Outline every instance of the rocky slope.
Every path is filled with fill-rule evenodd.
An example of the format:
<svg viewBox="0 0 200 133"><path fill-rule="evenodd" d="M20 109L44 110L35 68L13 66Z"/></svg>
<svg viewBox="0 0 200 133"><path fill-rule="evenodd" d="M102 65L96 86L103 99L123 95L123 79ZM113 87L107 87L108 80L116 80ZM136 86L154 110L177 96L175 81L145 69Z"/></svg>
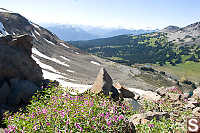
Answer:
<svg viewBox="0 0 200 133"><path fill-rule="evenodd" d="M198 44L199 46L200 40L200 22L196 22L196 23L191 24L187 26L181 28L174 26L170 26L160 31L161 32L167 33L167 36L169 41L173 41L174 43L183 44L181 45L191 44L189 45L194 44Z"/></svg>
<svg viewBox="0 0 200 133"><path fill-rule="evenodd" d="M139 78L134 78L134 76L141 72L139 69L121 65L114 63L110 61L99 58L98 57L89 55L61 40L55 35L49 31L38 25L32 22L19 14L8 11L2 8L0 11L1 33L0 31L2 37L8 34L12 35L16 35L27 34L33 38L32 58L39 64L42 69L44 79L58 80L64 87L73 87L75 90L76 88L80 91L83 91L88 88L90 84L92 84L100 68L103 67L107 69L110 73L114 81L117 81L123 84L125 84L129 87L133 88L133 87L137 88L146 89L152 89L155 87L145 82Z"/></svg>
<svg viewBox="0 0 200 133"><path fill-rule="evenodd" d="M175 26L169 26L161 30L159 31L161 32L175 32L180 29L179 27Z"/></svg>
<svg viewBox="0 0 200 133"><path fill-rule="evenodd" d="M186 132L187 128L187 118L194 118L200 116L200 88L195 89L188 93L183 93L180 89L175 86L165 88L165 87L158 88L157 90L151 91L147 91L136 89L127 88L124 86L122 86L118 83L112 84L112 79L108 78L109 76L104 69L104 77L101 70L95 82L100 84L94 84L96 92L94 93L98 93L100 89L104 92L108 91L108 92L112 90L112 87L106 87L107 89L103 87L104 85L109 86L114 86L114 89L117 89L117 91L111 91L114 93L110 96L118 96L128 104L131 104L133 108L133 111L137 111L137 113L131 116L129 120L136 128L136 132L146 132L150 130L147 128L140 128L143 126L149 127L151 132L160 132L160 130L166 132L166 127L161 124L162 123L169 126L170 125L171 131L179 133L180 132ZM104 82L100 81L104 79ZM171 123L167 122L171 121ZM154 127L158 127L154 129Z"/></svg>

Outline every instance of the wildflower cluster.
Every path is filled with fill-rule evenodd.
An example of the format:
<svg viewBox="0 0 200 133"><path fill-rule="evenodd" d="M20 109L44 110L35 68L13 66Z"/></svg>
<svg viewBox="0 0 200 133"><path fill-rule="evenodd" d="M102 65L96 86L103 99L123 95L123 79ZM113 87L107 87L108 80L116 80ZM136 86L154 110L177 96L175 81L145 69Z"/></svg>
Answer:
<svg viewBox="0 0 200 133"><path fill-rule="evenodd" d="M62 89L57 87L53 87L45 90L44 95L39 94L33 97L31 104L27 106L26 111L20 111L14 114L6 114L5 121L8 126L7 131L12 132L73 132L123 132L126 130L132 130L128 123L127 119L131 114L132 109L123 103L117 103L102 95L98 95L87 93L80 96L73 96L68 93Z"/></svg>

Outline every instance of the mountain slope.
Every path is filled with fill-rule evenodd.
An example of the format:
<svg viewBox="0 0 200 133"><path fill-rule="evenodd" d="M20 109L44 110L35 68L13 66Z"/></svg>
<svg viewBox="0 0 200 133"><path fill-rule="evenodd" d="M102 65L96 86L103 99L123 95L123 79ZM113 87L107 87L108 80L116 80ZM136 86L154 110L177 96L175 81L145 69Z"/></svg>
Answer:
<svg viewBox="0 0 200 133"><path fill-rule="evenodd" d="M194 23L182 28L173 28L176 30L165 30L166 28L163 30L160 31L166 33L169 41L173 41L174 43L183 45L186 44L198 44L199 46L200 38L200 22L195 22L197 23Z"/></svg>
<svg viewBox="0 0 200 133"><path fill-rule="evenodd" d="M161 30L159 31L161 32L175 32L179 30L180 28L176 26L169 26Z"/></svg>
<svg viewBox="0 0 200 133"><path fill-rule="evenodd" d="M72 87L75 89L79 89L79 91L83 91L89 87L82 84L92 84L95 79L98 72L101 67L105 67L115 82L117 81L131 88L152 89L156 88L154 86L147 83L143 80L139 78L135 78L133 77L141 72L136 68L129 67L114 63L104 59L98 58L99 57L89 55L61 40L54 34L40 26L28 20L19 14L7 11L7 10L0 11L0 21L2 24L1 35L9 34L15 36L15 35L28 34L32 36L33 38L32 58L42 67L43 76L48 79L55 80L59 81L64 87Z"/></svg>
<svg viewBox="0 0 200 133"><path fill-rule="evenodd" d="M104 58L109 59L116 62L121 63L128 65L132 65L138 63L142 64L145 63L158 63L162 64L168 61L172 58L174 53L172 48L170 47L171 43L167 42L164 34L160 33L153 33L151 34L146 34L134 36L135 35L122 35L109 38L98 39L94 40L85 41L69 42L71 44L79 48L88 52Z"/></svg>
<svg viewBox="0 0 200 133"><path fill-rule="evenodd" d="M135 36L130 34L131 35L122 35L108 38L104 38L92 40L84 41L74 41L68 42L71 44L83 50L96 55L116 62L123 63L129 65L140 63L149 63L158 64L162 65L170 63L170 64L174 65L187 62L187 61L198 62L200 61L200 26L199 22L198 22L182 28L174 26L170 26L158 32L144 34Z"/></svg>

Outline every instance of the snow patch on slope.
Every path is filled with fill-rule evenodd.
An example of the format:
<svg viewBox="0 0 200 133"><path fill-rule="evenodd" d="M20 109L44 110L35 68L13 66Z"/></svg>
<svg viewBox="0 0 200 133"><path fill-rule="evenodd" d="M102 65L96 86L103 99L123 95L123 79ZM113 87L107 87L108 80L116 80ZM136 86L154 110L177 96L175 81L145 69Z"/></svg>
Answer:
<svg viewBox="0 0 200 133"><path fill-rule="evenodd" d="M33 25L33 27L34 27L40 30L40 27L37 25L31 22L29 23Z"/></svg>
<svg viewBox="0 0 200 133"><path fill-rule="evenodd" d="M56 80L63 79L68 79L63 76L58 74L57 74L49 72L45 70L42 70L44 79Z"/></svg>
<svg viewBox="0 0 200 133"><path fill-rule="evenodd" d="M44 79L48 79L53 80L62 81L66 80L75 81L77 80L67 78L59 74L49 72L45 70L42 70Z"/></svg>
<svg viewBox="0 0 200 133"><path fill-rule="evenodd" d="M33 53L39 56L48 60L50 60L54 62L64 66L69 67L69 65L56 59L57 58L51 58L45 55L40 52L35 48L32 48L32 53Z"/></svg>
<svg viewBox="0 0 200 133"><path fill-rule="evenodd" d="M55 69L52 67L41 62L39 62L41 61L32 55L32 57L41 68L49 70L56 73L61 73L59 72Z"/></svg>
<svg viewBox="0 0 200 133"><path fill-rule="evenodd" d="M59 64L64 66L69 67L69 65L56 59L57 58L52 58L51 60Z"/></svg>
<svg viewBox="0 0 200 133"><path fill-rule="evenodd" d="M14 13L10 11L2 8L0 8L0 12L12 13Z"/></svg>
<svg viewBox="0 0 200 133"><path fill-rule="evenodd" d="M9 35L5 29L2 23L0 21L0 31L1 31L3 35ZM0 34L1 34L1 33L0 32Z"/></svg>
<svg viewBox="0 0 200 133"><path fill-rule="evenodd" d="M56 44L50 41L45 38L44 39L45 41L50 44L54 45Z"/></svg>
<svg viewBox="0 0 200 133"><path fill-rule="evenodd" d="M61 58L67 61L71 61L71 60L63 56L60 56Z"/></svg>
<svg viewBox="0 0 200 133"><path fill-rule="evenodd" d="M57 80L60 79L65 79L73 81L77 81L76 80L67 78L61 75L61 73L57 71L57 70L50 66L41 62L41 61L32 55L32 57L41 68L42 68L43 76L45 79ZM52 72L50 72L46 71L48 70Z"/></svg>
<svg viewBox="0 0 200 133"><path fill-rule="evenodd" d="M39 36L41 35L37 32L38 31L34 29L34 32Z"/></svg>
<svg viewBox="0 0 200 133"><path fill-rule="evenodd" d="M64 77L61 75L49 72L45 70L42 70L43 74L43 76L45 79L49 79L58 81L63 88L70 88L78 92L78 93L82 93L89 89L90 87L91 89L91 85L76 84L74 83L64 81L67 80L75 81L72 79L68 79ZM78 94L74 92L74 93L71 94Z"/></svg>
<svg viewBox="0 0 200 133"><path fill-rule="evenodd" d="M92 85L77 84L69 82L67 82L63 80L57 80L61 85L62 87L67 88L71 88L79 93L83 93L88 90L88 89L92 87ZM75 91L74 93L70 93L73 94L77 94Z"/></svg>
<svg viewBox="0 0 200 133"><path fill-rule="evenodd" d="M91 63L96 65L100 66L100 63L93 61L91 61Z"/></svg>
<svg viewBox="0 0 200 133"><path fill-rule="evenodd" d="M34 33L31 32L32 36L38 41L38 40Z"/></svg>
<svg viewBox="0 0 200 133"><path fill-rule="evenodd" d="M68 46L63 43L60 43L61 45L67 48L70 48Z"/></svg>
<svg viewBox="0 0 200 133"><path fill-rule="evenodd" d="M75 92L82 93L89 89L90 87L91 89L91 85L76 84L74 83L64 81L66 80L75 81L77 80L67 78L59 74L61 74L61 73L54 69L54 68L39 61L39 59L38 59L32 55L32 58L37 62L35 63L39 64L42 69L44 79L47 79L54 80L58 81L63 88L70 88L76 91L71 94L78 94ZM36 48L32 48L32 50L34 54L37 53L36 55L38 55L38 54L44 57L46 56L39 52ZM68 69L67 71L73 73L74 71ZM48 69L53 72L51 72L47 71ZM56 73L51 73L54 72ZM47 70L44 70L45 69Z"/></svg>
<svg viewBox="0 0 200 133"><path fill-rule="evenodd" d="M65 70L71 73L74 73L74 71L67 69L69 70Z"/></svg>

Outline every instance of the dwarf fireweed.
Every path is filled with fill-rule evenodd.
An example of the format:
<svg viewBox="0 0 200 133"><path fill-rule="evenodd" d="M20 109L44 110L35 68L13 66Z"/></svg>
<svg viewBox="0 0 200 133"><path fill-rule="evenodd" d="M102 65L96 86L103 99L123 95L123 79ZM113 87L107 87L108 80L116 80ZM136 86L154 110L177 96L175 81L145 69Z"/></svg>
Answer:
<svg viewBox="0 0 200 133"><path fill-rule="evenodd" d="M76 96L70 95L70 90L59 87L52 86L44 89L40 92L33 96L30 102L31 104L27 105L25 111L20 111L16 113L12 114L6 112L4 120L7 125L8 125L6 130L12 132L53 132L68 132L72 133L79 132L119 132L130 131L131 127L129 123L126 118L130 117L133 113L131 112L132 108L125 104L121 102L122 103L112 101L109 97L106 97L102 95L98 95L87 92L83 94ZM128 109L125 113L121 108L122 106Z"/></svg>

